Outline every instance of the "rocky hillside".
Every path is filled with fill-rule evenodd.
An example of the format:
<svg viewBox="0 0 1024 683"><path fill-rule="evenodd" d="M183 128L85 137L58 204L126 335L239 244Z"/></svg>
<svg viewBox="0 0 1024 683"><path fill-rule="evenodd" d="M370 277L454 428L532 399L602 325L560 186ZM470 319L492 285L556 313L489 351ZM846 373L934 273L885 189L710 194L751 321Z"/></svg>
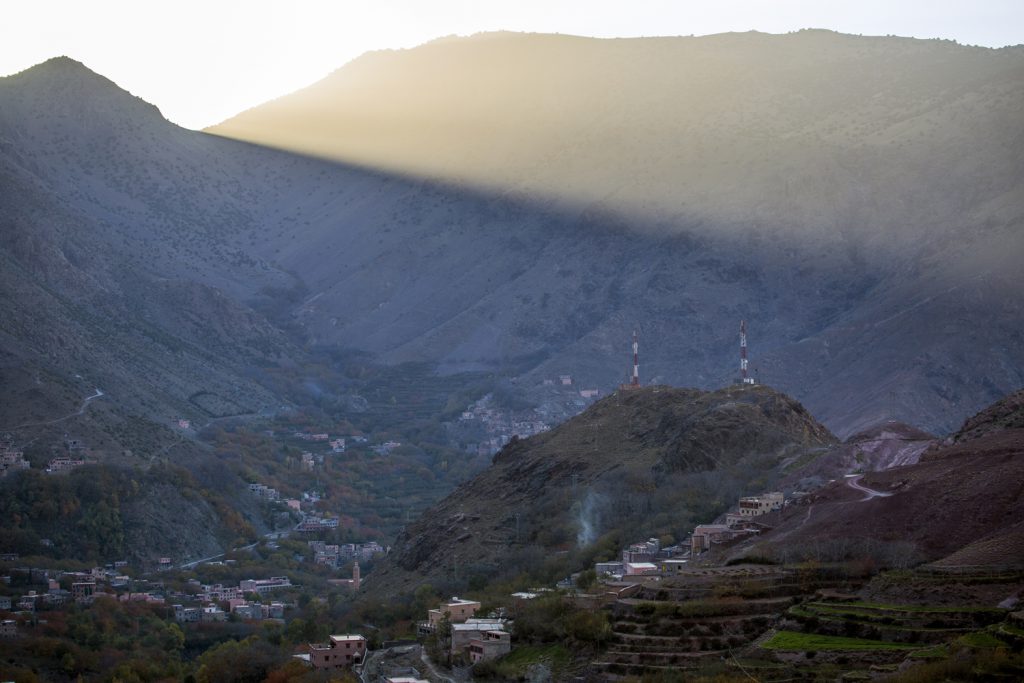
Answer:
<svg viewBox="0 0 1024 683"><path fill-rule="evenodd" d="M926 561L941 566L994 565L1023 565L1024 555L1024 452L1021 393L1015 393L968 420L952 439L925 452L917 463L859 477L848 477L823 488L801 504L788 507L778 520L770 521L778 527L752 548L745 548L735 553L767 553L790 559L803 556L826 560L862 555L901 565Z"/></svg>
<svg viewBox="0 0 1024 683"><path fill-rule="evenodd" d="M724 385L735 375L737 321L749 321L753 364L762 380L795 395L843 437L888 418L895 391L896 418L940 433L1019 384L1022 281L1013 256L1021 250L1019 142L1021 51L965 48L949 43L806 32L784 36L754 34L614 41L498 34L440 41L412 50L366 55L308 91L245 114L215 132L282 146L290 133L307 130L318 153L348 158L348 165L327 164L176 128L150 106L69 59L57 59L0 81L0 190L3 200L4 367L27 370L50 404L73 405L97 385L147 413L229 414L278 403L260 381L260 367L291 362L304 342L365 353L383 362L423 361L445 372L470 370L521 376L521 388L562 373L607 391L623 379L631 329L640 327L645 381L708 387ZM5 404L7 425L47 418L50 411L16 414L30 399ZM420 152L436 169L387 158ZM978 330L1007 344L980 344ZM379 136L355 124L378 120ZM101 387L119 375L132 381Z"/></svg>
<svg viewBox="0 0 1024 683"><path fill-rule="evenodd" d="M633 534L669 534L681 539L693 524L713 519L742 495L770 488L785 468L822 452L834 444L836 439L796 401L765 386L736 386L710 392L661 386L632 391L618 391L552 431L510 444L497 455L492 466L460 487L409 527L397 541L385 567L375 572L369 585L373 592L401 591L424 579L441 584L536 570L558 554L574 554L605 538L619 542Z"/></svg>
<svg viewBox="0 0 1024 683"><path fill-rule="evenodd" d="M954 442L959 443L983 437L990 434L1012 430L1024 429L1024 389L1014 393L995 403L967 420L957 433L952 437Z"/></svg>
<svg viewBox="0 0 1024 683"><path fill-rule="evenodd" d="M670 384L715 387L733 378L738 319L750 323L752 355L763 379L797 397L842 437L892 418L947 434L966 416L1020 386L1023 282L1015 257L1024 251L1024 175L1018 160L1024 155L1024 48L983 49L936 41L804 31L786 35L747 33L697 37L602 40L567 36L501 33L438 40L415 49L369 53L304 90L260 106L210 129L222 135L476 189L495 213L521 214L513 230L501 235L439 194L432 203L400 201L376 238L395 244L375 259L331 269L303 269L312 292L324 293L306 322L319 338L382 350L390 358L439 360L451 367L493 367L517 356L534 357L532 379L568 371L608 389L621 381L630 330L641 326L647 376ZM321 242L300 229L289 232L302 243L283 247L298 264L322 252ZM522 215L523 203L564 211L560 218ZM896 392L896 415L889 415L890 393ZM409 266L412 244L421 265Z"/></svg>
<svg viewBox="0 0 1024 683"><path fill-rule="evenodd" d="M784 481L784 486L802 490L809 490L817 488L831 479L835 479L850 473L878 472L892 468L916 463L927 450L938 442L937 437L906 424L894 421L888 421L853 435L836 448L791 472Z"/></svg>

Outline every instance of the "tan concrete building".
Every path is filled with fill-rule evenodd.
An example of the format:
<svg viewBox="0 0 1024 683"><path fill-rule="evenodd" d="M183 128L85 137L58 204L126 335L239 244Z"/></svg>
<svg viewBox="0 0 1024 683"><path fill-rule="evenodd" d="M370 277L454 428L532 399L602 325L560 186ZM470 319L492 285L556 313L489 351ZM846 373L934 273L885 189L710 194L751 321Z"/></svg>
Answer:
<svg viewBox="0 0 1024 683"><path fill-rule="evenodd" d="M737 534L728 525L720 524L710 524L706 525L700 525L696 527L692 535L691 542L691 554L696 555L710 549L712 544L726 541L731 539Z"/></svg>
<svg viewBox="0 0 1024 683"><path fill-rule="evenodd" d="M440 605L438 609L428 611L428 621L432 627L436 627L447 613L450 622L454 624L464 622L475 615L476 611L480 609L481 603L474 601L462 600L454 596L451 601Z"/></svg>
<svg viewBox="0 0 1024 683"><path fill-rule="evenodd" d="M744 497L739 500L739 514L743 517L752 517L762 515L772 511L781 509L784 502L784 495L780 492L771 492L756 496Z"/></svg>

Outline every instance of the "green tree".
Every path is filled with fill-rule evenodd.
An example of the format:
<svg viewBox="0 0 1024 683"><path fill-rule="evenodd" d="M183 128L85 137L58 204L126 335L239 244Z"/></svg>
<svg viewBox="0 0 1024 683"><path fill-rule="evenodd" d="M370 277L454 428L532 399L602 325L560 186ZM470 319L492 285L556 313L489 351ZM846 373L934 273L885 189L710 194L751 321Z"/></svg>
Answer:
<svg viewBox="0 0 1024 683"><path fill-rule="evenodd" d="M252 636L242 641L230 640L213 647L202 654L197 661L199 666L196 677L198 683L258 683L267 677L268 672L279 667L288 661L289 655L256 636Z"/></svg>
<svg viewBox="0 0 1024 683"><path fill-rule="evenodd" d="M587 591L595 584L597 577L596 569L592 568L580 573L576 580L577 586L582 590Z"/></svg>

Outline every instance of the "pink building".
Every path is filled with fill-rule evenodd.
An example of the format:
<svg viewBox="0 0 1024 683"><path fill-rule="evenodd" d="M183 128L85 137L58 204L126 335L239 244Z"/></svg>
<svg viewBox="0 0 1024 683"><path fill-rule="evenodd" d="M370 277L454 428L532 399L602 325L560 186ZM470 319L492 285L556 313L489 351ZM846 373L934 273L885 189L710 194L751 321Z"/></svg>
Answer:
<svg viewBox="0 0 1024 683"><path fill-rule="evenodd" d="M315 669L322 670L348 668L362 661L366 650L366 639L360 635L330 635L328 643L318 644L310 644L310 663Z"/></svg>
<svg viewBox="0 0 1024 683"><path fill-rule="evenodd" d="M474 664L506 655L511 651L510 633L500 630L492 630L485 633L481 637L470 640L468 649L470 658Z"/></svg>

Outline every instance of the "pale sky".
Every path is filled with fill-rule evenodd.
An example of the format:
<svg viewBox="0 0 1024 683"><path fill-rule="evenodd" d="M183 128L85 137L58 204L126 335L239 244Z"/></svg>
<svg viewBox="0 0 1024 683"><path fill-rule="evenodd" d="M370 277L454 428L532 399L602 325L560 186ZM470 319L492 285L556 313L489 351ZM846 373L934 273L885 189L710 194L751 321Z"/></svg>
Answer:
<svg viewBox="0 0 1024 683"><path fill-rule="evenodd" d="M631 0L620 2L601 0L173 0L0 0L0 75L15 73L54 56L68 55L160 108L168 120L193 129L215 124L243 110L315 82L369 49L409 48L440 36L498 30L564 33L600 37L707 34L752 29L776 34L803 28L826 28L846 33L954 39L963 44L999 47L1024 43L1024 0Z"/></svg>

